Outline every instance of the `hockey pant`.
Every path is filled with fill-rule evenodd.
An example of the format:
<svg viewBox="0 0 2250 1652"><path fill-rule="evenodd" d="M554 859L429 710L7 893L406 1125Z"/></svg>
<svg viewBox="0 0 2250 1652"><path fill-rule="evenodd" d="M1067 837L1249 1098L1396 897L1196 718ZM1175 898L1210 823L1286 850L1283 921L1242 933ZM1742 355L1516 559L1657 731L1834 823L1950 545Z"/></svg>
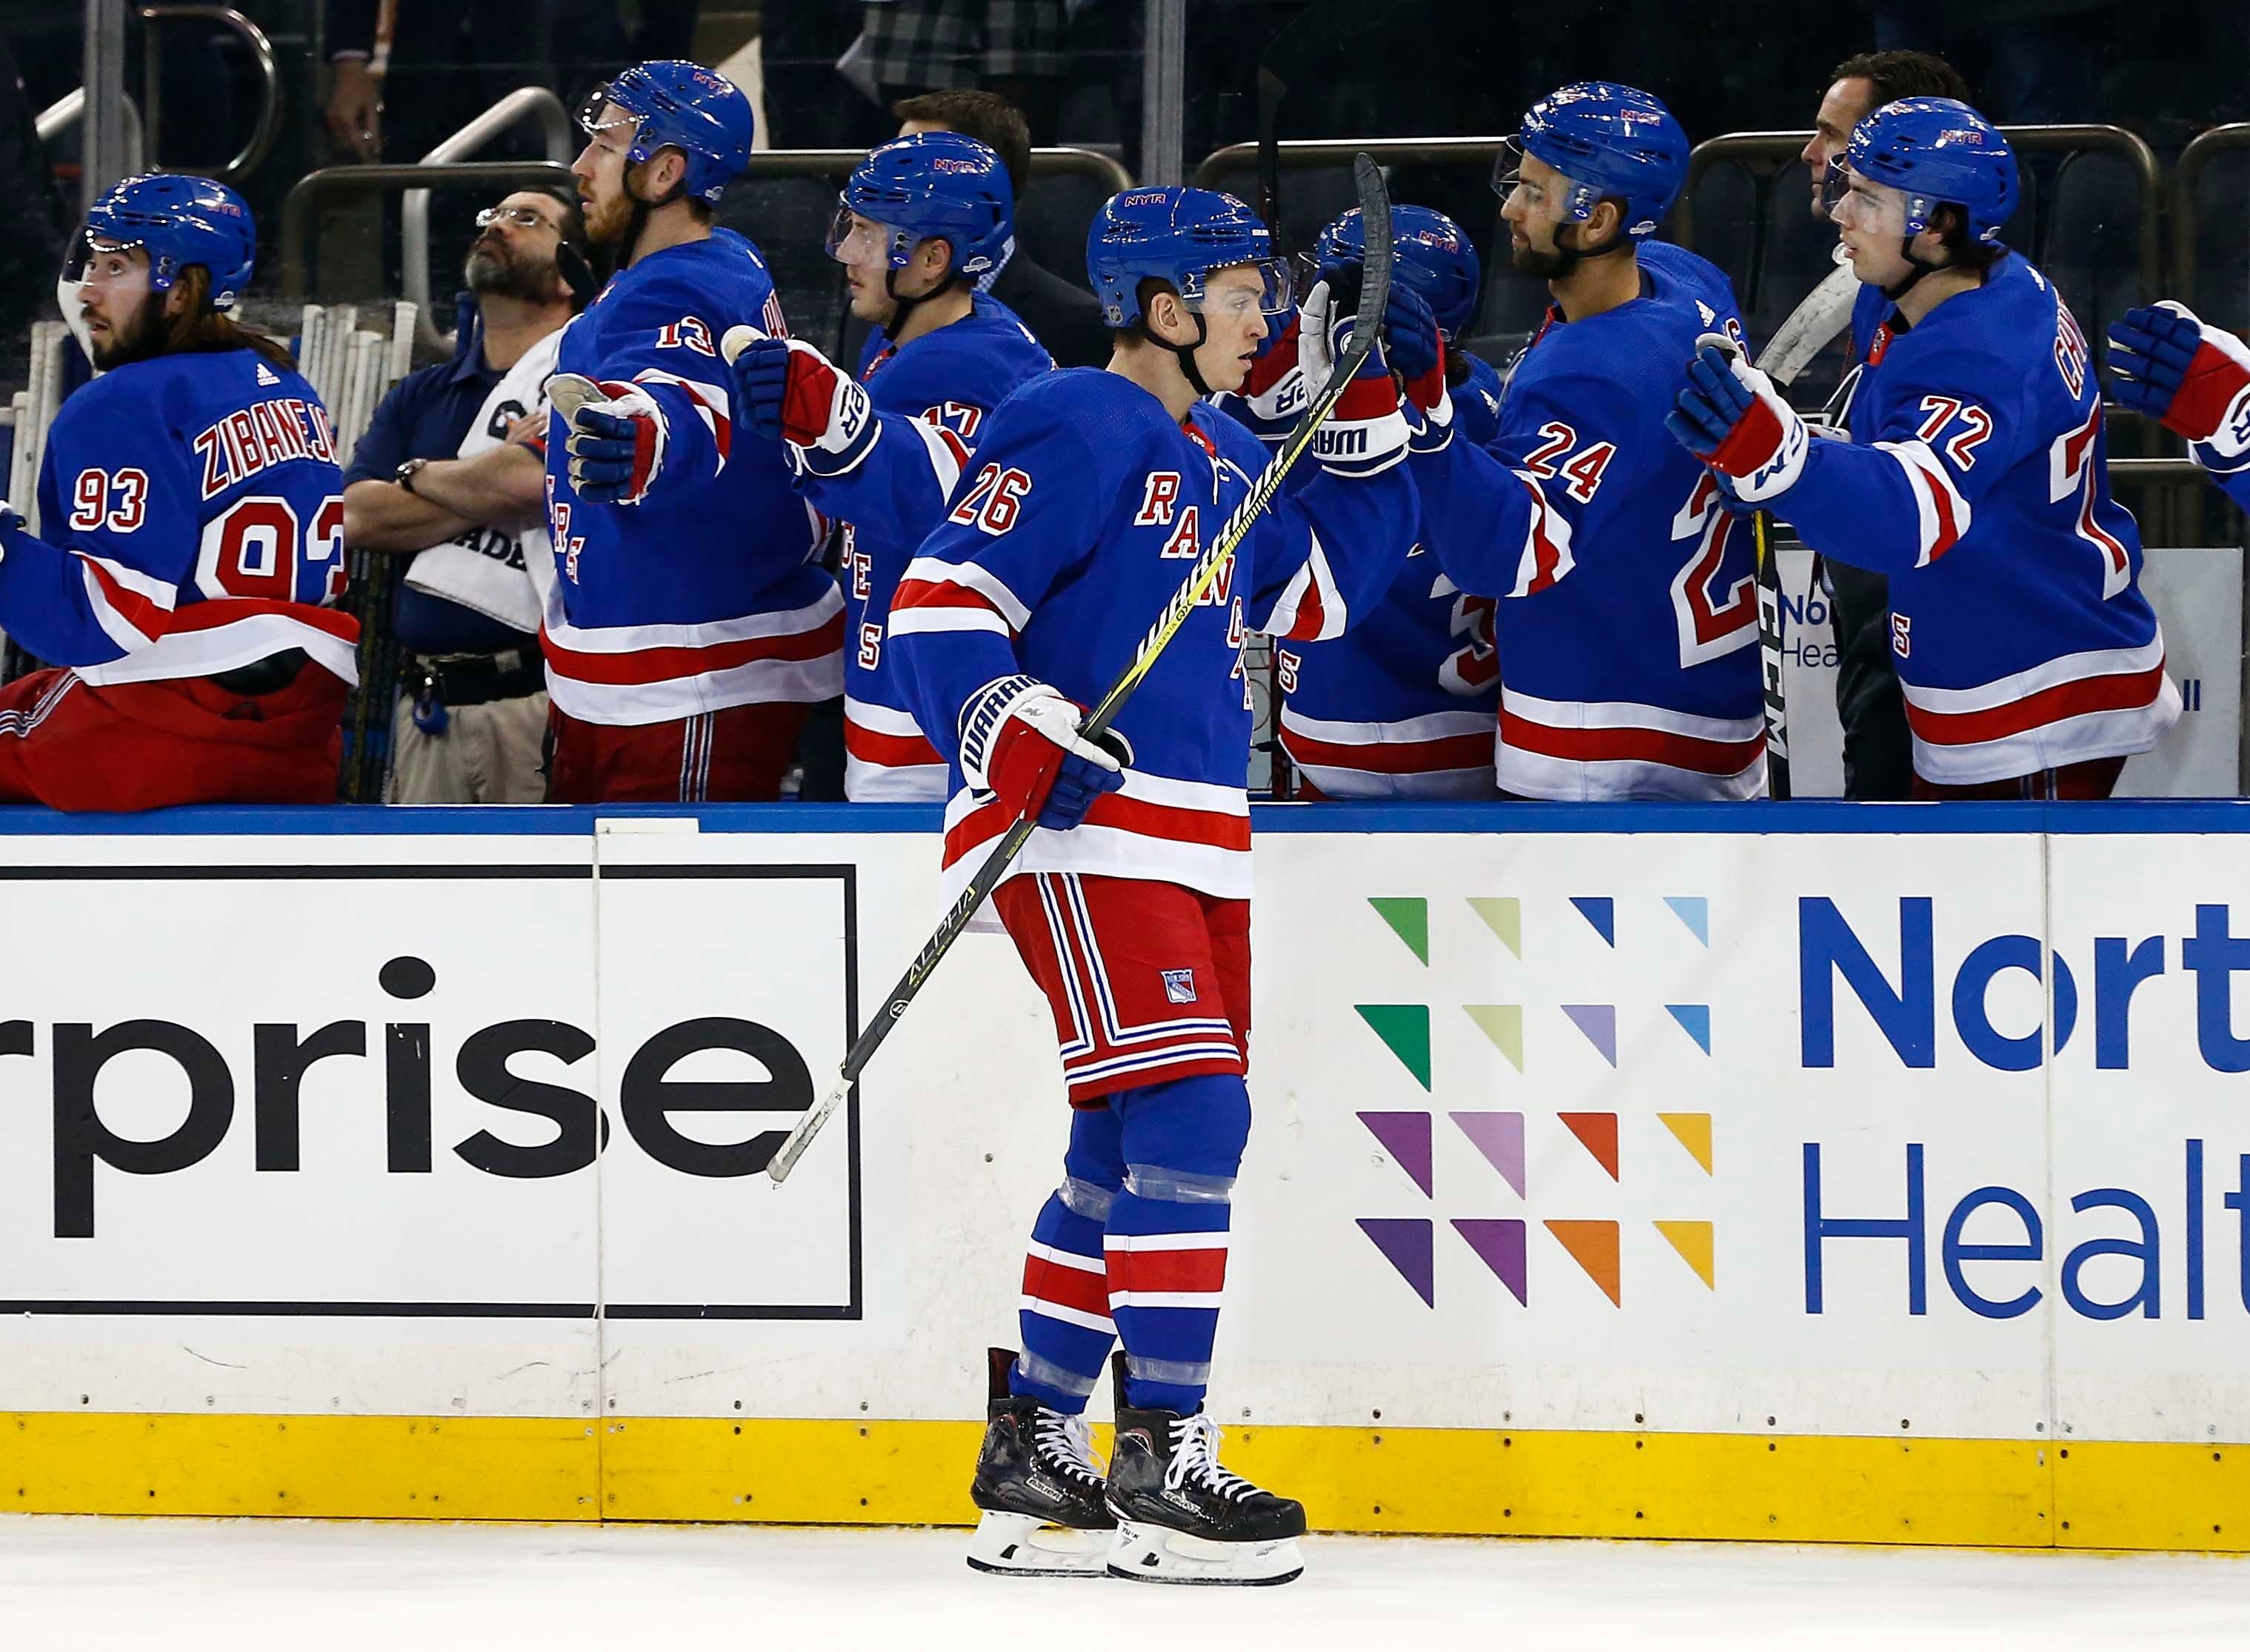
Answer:
<svg viewBox="0 0 2250 1652"><path fill-rule="evenodd" d="M342 754L341 719L349 688L319 665L306 663L290 683L268 694L245 695L198 678L96 686L62 667L36 672L0 688L0 802L38 802L65 812L137 811L172 805L224 802L286 804L335 802Z"/></svg>
<svg viewBox="0 0 2250 1652"><path fill-rule="evenodd" d="M549 713L548 802L574 804L639 802L766 802L777 800L811 708L804 703L772 702L738 705L681 719L642 725L609 725L583 722L554 707Z"/></svg>
<svg viewBox="0 0 2250 1652"><path fill-rule="evenodd" d="M2110 798L2126 760L2123 757L2109 757L2043 770L2032 774L1984 783L1939 784L1915 776L1911 785L1913 800L2102 800Z"/></svg>
<svg viewBox="0 0 2250 1652"><path fill-rule="evenodd" d="M1250 1107L1246 1082L1249 971L1246 902L1218 900L1175 885L1065 874L1030 874L1004 882L994 902L1053 1011L1073 1110L1063 1181L1039 1213L1027 1256L1019 1314L1021 1350L1011 1387L1065 1413L1081 1413L1115 1341L1124 1345L1129 1404L1191 1413L1203 1403L1225 1277L1232 1187L1249 1131Z"/></svg>

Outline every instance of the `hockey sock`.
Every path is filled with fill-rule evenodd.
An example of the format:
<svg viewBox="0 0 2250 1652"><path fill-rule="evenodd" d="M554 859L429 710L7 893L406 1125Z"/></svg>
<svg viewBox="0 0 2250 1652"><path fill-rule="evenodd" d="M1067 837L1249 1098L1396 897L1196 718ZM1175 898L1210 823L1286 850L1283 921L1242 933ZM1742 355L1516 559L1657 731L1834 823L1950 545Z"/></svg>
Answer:
<svg viewBox="0 0 2250 1652"><path fill-rule="evenodd" d="M1025 1261L1019 1318L1021 1352L1010 1377L1010 1390L1068 1414L1080 1414L1099 1380L1116 1337L1108 1303L1103 1228L1114 1206L1123 1175L1120 1117L1111 1108L1074 1109L1071 1144L1065 1159L1065 1179L1043 1207L1035 1223Z"/></svg>
<svg viewBox="0 0 2250 1652"><path fill-rule="evenodd" d="M1113 1203L1104 1234L1109 1306L1126 1353L1128 1404L1191 1414L1200 1407L1207 1385L1225 1269L1233 1184L1248 1131L1250 1109L1246 1089L1239 1075L1205 1075L1122 1092L1114 1101L1123 1121L1125 1186Z"/></svg>

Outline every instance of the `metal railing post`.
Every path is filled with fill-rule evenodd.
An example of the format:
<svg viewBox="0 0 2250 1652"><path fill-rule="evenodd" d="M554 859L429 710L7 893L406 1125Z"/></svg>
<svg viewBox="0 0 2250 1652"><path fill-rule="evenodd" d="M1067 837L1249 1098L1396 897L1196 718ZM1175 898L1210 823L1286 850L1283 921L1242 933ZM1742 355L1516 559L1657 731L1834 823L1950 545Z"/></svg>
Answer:
<svg viewBox="0 0 2250 1652"><path fill-rule="evenodd" d="M556 94L542 86L521 86L509 93L430 149L421 159L421 165L439 165L466 160L526 118L537 118L549 162L564 166L574 157L569 118ZM429 218L431 195L427 189L409 189L401 199L401 260L404 296L417 306L417 334L424 349L442 351L449 348L447 336L438 332L431 320ZM566 174L562 187L570 188Z"/></svg>

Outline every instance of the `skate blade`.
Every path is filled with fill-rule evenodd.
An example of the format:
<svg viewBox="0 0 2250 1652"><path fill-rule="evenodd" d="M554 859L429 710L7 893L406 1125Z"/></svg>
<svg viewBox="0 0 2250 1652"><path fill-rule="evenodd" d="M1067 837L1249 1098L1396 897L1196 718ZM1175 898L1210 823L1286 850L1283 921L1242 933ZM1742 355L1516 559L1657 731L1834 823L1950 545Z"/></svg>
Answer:
<svg viewBox="0 0 2250 1652"><path fill-rule="evenodd" d="M1025 1577L1103 1577L1110 1558L1115 1533L1106 1530L1082 1531L1042 1524L1038 1517L997 1511L984 1511L970 1540L966 1558L969 1567L990 1574Z"/></svg>
<svg viewBox="0 0 2250 1652"><path fill-rule="evenodd" d="M1137 1581L1191 1586L1276 1586L1300 1577L1304 1566L1296 1538L1284 1538L1259 1542L1218 1543L1149 1524L1122 1521L1107 1565L1109 1575Z"/></svg>

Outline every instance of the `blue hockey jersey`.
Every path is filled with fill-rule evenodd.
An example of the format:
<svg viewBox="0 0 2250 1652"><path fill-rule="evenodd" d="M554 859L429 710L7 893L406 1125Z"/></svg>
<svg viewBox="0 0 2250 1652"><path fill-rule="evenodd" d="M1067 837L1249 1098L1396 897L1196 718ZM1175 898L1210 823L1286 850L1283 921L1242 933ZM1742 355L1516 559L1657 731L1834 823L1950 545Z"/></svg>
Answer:
<svg viewBox="0 0 2250 1652"><path fill-rule="evenodd" d="M850 471L828 477L800 473L797 486L827 516L841 519L840 575L846 616L845 727L846 796L853 801L942 801L948 794L946 758L921 735L894 667L884 658L885 628L898 579L920 542L937 525L980 439L986 417L1020 384L1054 367L1046 349L1004 304L979 293L968 316L894 348L880 331L871 335L863 354L859 379L868 386L878 431L873 445Z"/></svg>
<svg viewBox="0 0 2250 1652"><path fill-rule="evenodd" d="M1681 449L1662 425L1681 369L1702 332L1741 333L1737 303L1727 278L1707 260L1666 243L1639 245L1640 297L1577 323L1553 311L1508 376L1494 441L1480 449L1456 437L1413 460L1426 543L1461 591L1500 599L1494 619L1501 673L1497 783L1507 793L1543 799L1741 799L1762 794L1765 781L1751 527L1725 509L1708 471Z"/></svg>
<svg viewBox="0 0 2250 1652"><path fill-rule="evenodd" d="M666 422L666 459L645 498L633 505L585 502L569 484L566 433L554 414L547 448L549 515L557 576L547 597L542 640L554 704L578 721L620 726L667 722L749 702L824 701L842 692L843 605L834 580L814 561L822 535L816 511L794 492L778 440L759 440L733 425L728 372L717 350L728 329L743 323L777 337L786 329L771 280L757 250L737 233L719 229L707 238L655 252L627 266L562 334L556 371L585 376L615 394L638 388L658 403Z"/></svg>
<svg viewBox="0 0 2250 1652"><path fill-rule="evenodd" d="M988 420L974 478L908 567L893 604L889 640L921 726L952 764L944 851L946 899L955 899L1011 819L1004 803L965 787L958 764L958 715L978 692L998 678L1025 672L1090 707L1134 659L1137 645L1264 467L1265 450L1239 423L1200 403L1182 425L1154 396L1120 375L1085 368L1045 375L1018 390ZM1036 832L1013 870L1074 872L1172 882L1227 899L1250 894L1246 774L1252 707L1240 650L1251 628L1302 640L1337 634L1389 584L1412 536L1413 487L1401 464L1363 479L1323 475L1268 507L1239 548L1232 568L1160 655L1115 723L1135 749L1122 789L1098 799L1079 828Z"/></svg>
<svg viewBox="0 0 2250 1652"><path fill-rule="evenodd" d="M1846 412L1851 441L1814 439L1798 480L1770 503L1811 544L1834 559L1890 574L1891 640L1921 777L1936 784L1975 785L2149 749L2180 715L2180 699L2164 671L2161 628L2137 582L2143 556L2136 522L2109 494L2100 397L2083 334L2049 281L2012 252L1994 266L1982 286L1947 299L1910 328L1895 311L1873 334Z"/></svg>
<svg viewBox="0 0 2250 1652"><path fill-rule="evenodd" d="M295 648L347 684L355 682L356 621L329 607L346 583L341 480L328 415L307 382L247 349L166 355L122 365L85 385L62 404L52 425L38 486L42 539L13 530L0 549L0 628L38 658L98 685L208 676Z"/></svg>
<svg viewBox="0 0 2250 1652"><path fill-rule="evenodd" d="M1381 600L1343 636L1324 642L1275 647L1278 739L1301 778L1301 798L1491 798L1494 794L1494 751L1500 675L1492 632L1492 599L1465 595L1418 543ZM1301 372L1293 365L1253 401L1232 393L1211 398L1271 447L1280 446L1310 398ZM1452 391L1457 438L1481 446L1496 433L1501 381L1489 363L1465 353L1469 377ZM1300 467L1289 478L1294 487L1318 473Z"/></svg>

